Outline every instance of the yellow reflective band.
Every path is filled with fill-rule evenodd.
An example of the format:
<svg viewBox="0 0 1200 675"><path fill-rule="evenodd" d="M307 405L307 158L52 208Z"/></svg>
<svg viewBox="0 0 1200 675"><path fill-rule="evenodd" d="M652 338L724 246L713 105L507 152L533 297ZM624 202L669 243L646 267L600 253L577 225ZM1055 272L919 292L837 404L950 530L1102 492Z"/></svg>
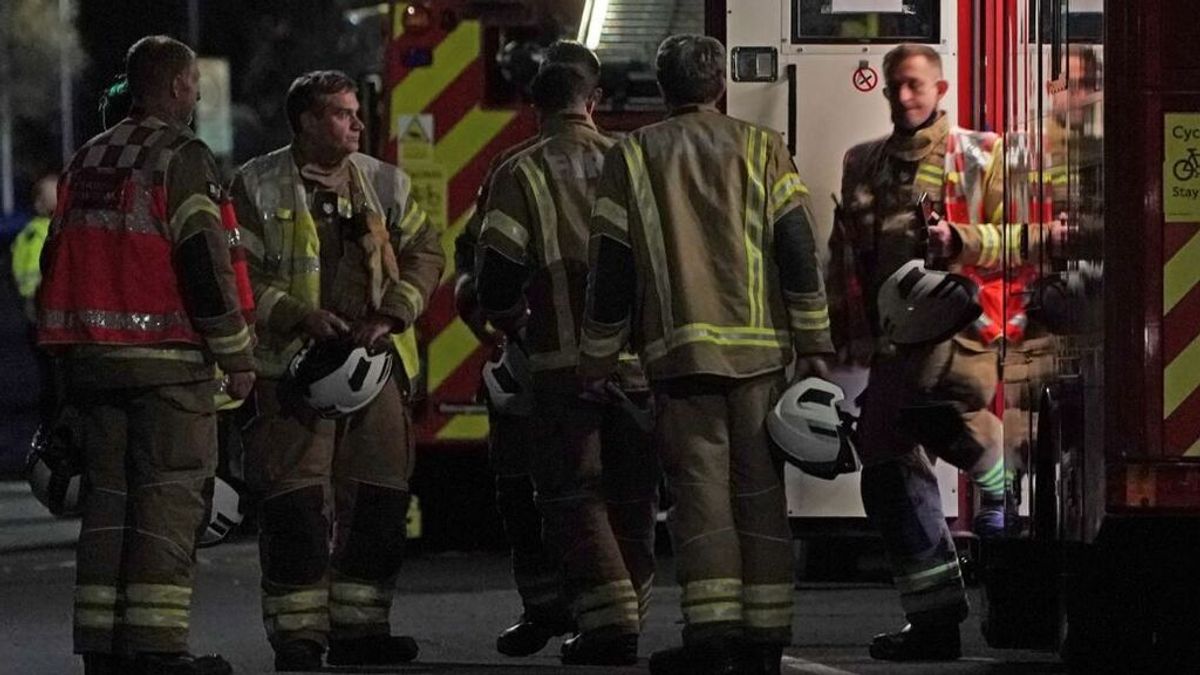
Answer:
<svg viewBox="0 0 1200 675"><path fill-rule="evenodd" d="M525 250L529 241L529 232L523 225L502 211L494 209L485 214L483 225L481 229L481 235L490 231L494 231L521 250Z"/></svg>
<svg viewBox="0 0 1200 675"><path fill-rule="evenodd" d="M698 604L685 604L682 609L686 624L695 624L719 622L743 622L743 607L739 601L706 601Z"/></svg>
<svg viewBox="0 0 1200 675"><path fill-rule="evenodd" d="M426 213L410 198L407 211L404 217L399 223L398 228L402 234L408 235L416 231L423 223L427 217Z"/></svg>
<svg viewBox="0 0 1200 675"><path fill-rule="evenodd" d="M331 601L329 607L329 616L333 623L342 625L383 624L388 622L389 607L349 605Z"/></svg>
<svg viewBox="0 0 1200 675"><path fill-rule="evenodd" d="M582 590L572 604L578 611L585 611L591 608L606 606L613 603L627 600L636 602L636 592L628 578Z"/></svg>
<svg viewBox="0 0 1200 675"><path fill-rule="evenodd" d="M800 178L795 172L788 172L778 179L772 189L772 202L776 212L790 201L796 195L808 195L809 191Z"/></svg>
<svg viewBox="0 0 1200 675"><path fill-rule="evenodd" d="M331 585L329 597L331 603L347 603L363 605L375 605L390 606L392 595L391 589L385 589L372 585L343 582L336 582Z"/></svg>
<svg viewBox="0 0 1200 675"><path fill-rule="evenodd" d="M111 629L115 626L117 622L115 614L112 610L105 610L76 607L74 611L74 618L73 622L75 626L85 628Z"/></svg>
<svg viewBox="0 0 1200 675"><path fill-rule="evenodd" d="M156 359L201 364L205 363L205 357L201 352L195 349L164 349L133 347L127 347L104 352L99 358L130 359Z"/></svg>
<svg viewBox="0 0 1200 675"><path fill-rule="evenodd" d="M922 571L896 576L894 580L896 586L903 593L916 592L962 577L957 561L952 561Z"/></svg>
<svg viewBox="0 0 1200 675"><path fill-rule="evenodd" d="M746 604L774 604L782 602L791 603L793 598L793 584L789 583L779 584L747 584L743 587L742 596Z"/></svg>
<svg viewBox="0 0 1200 675"><path fill-rule="evenodd" d="M743 590L743 581L735 578L716 578L695 581L687 583L683 590L683 597L685 603L697 600L703 600L727 598L740 598Z"/></svg>
<svg viewBox="0 0 1200 675"><path fill-rule="evenodd" d="M978 265L982 267L988 267L994 265L995 261L999 256L999 236L995 226L988 224L980 224L975 227L980 240L980 251Z"/></svg>
<svg viewBox="0 0 1200 675"><path fill-rule="evenodd" d="M944 168L931 163L923 163L918 167L917 176L918 180L926 182L940 185L946 176L946 172Z"/></svg>
<svg viewBox="0 0 1200 675"><path fill-rule="evenodd" d="M625 345L628 340L628 328L625 324L618 326L611 326L588 320L584 331L579 353L593 359L605 358L619 352Z"/></svg>
<svg viewBox="0 0 1200 675"><path fill-rule="evenodd" d="M424 310L425 304L424 296L418 288L406 280L400 280L396 288L412 308L414 318L420 316Z"/></svg>
<svg viewBox="0 0 1200 675"><path fill-rule="evenodd" d="M582 611L577 614L577 622L580 632L588 632L608 627L619 627L635 631L640 623L639 609L635 600Z"/></svg>
<svg viewBox="0 0 1200 675"><path fill-rule="evenodd" d="M538 228L541 232L544 259L542 263L548 272L555 315L559 351L577 350L576 323L571 306L566 268L562 261L561 247L558 236L558 212L544 172L529 156L524 156L517 162L517 167L529 184L537 207L538 215Z"/></svg>
<svg viewBox="0 0 1200 675"><path fill-rule="evenodd" d="M700 323L684 325L671 332L669 339L656 341L646 346L643 355L647 361L654 361L668 354L671 350L687 344L703 342L724 346L733 346L775 348L786 348L789 344L790 332L756 327L723 327Z"/></svg>
<svg viewBox="0 0 1200 675"><path fill-rule="evenodd" d="M602 197L596 201L593 207L592 216L603 218L613 224L616 228L622 232L628 232L628 213L626 209L608 197Z"/></svg>
<svg viewBox="0 0 1200 675"><path fill-rule="evenodd" d="M210 350L215 354L228 354L240 352L250 347L253 340L253 335L249 326L243 326L242 329L232 336L222 337L206 337L205 341Z"/></svg>
<svg viewBox="0 0 1200 675"><path fill-rule="evenodd" d="M933 591L922 593L901 593L901 605L906 614L916 613L957 606L965 602L965 589L960 585L948 586Z"/></svg>
<svg viewBox="0 0 1200 675"><path fill-rule="evenodd" d="M192 589L188 587L162 584L130 584L124 590L125 598L129 604L147 605L167 605L185 608L189 606L192 593Z"/></svg>
<svg viewBox="0 0 1200 675"><path fill-rule="evenodd" d="M265 615L300 612L318 608L323 609L328 603L329 591L325 589L301 591L279 596L264 595L262 599L263 603L263 610Z"/></svg>
<svg viewBox="0 0 1200 675"><path fill-rule="evenodd" d="M783 607L759 608L751 607L747 605L743 610L744 623L749 627L756 628L772 628L787 627L791 625L793 616L793 609L790 603Z"/></svg>
<svg viewBox="0 0 1200 675"><path fill-rule="evenodd" d="M1006 248L1009 258L1009 264L1014 265L1022 265L1021 248L1021 232L1024 226L1018 225L1009 225L1004 228L1006 243Z"/></svg>
<svg viewBox="0 0 1200 675"><path fill-rule="evenodd" d="M74 599L76 603L92 605L115 605L117 594L116 587L96 585L82 585L75 588Z"/></svg>
<svg viewBox="0 0 1200 675"><path fill-rule="evenodd" d="M830 319L827 307L819 310L790 310L790 314L794 319L794 323L793 328L797 330L823 330L830 327Z"/></svg>
<svg viewBox="0 0 1200 675"><path fill-rule="evenodd" d="M201 213L209 215L220 222L220 211L211 198L206 194L192 194L181 203L171 218L172 229L179 233L181 227L193 216Z"/></svg>
<svg viewBox="0 0 1200 675"><path fill-rule="evenodd" d="M124 625L152 628L177 629L186 630L189 626L189 613L187 609L171 609L151 607L127 607L124 612L123 621Z"/></svg>
<svg viewBox="0 0 1200 675"><path fill-rule="evenodd" d="M305 630L327 631L331 628L328 613L323 609L318 612L308 612L284 613L264 622L269 636L282 632L295 632Z"/></svg>
<svg viewBox="0 0 1200 675"><path fill-rule="evenodd" d="M265 325L269 325L271 314L278 302L288 295L285 291L270 286L266 286L260 292L256 301L256 315L259 322Z"/></svg>
<svg viewBox="0 0 1200 675"><path fill-rule="evenodd" d="M747 262L747 293L749 325L759 327L765 325L764 308L765 304L762 244L766 203L765 171L766 155L766 133L752 128L748 134L745 160L747 180L745 211L745 242Z"/></svg>
<svg viewBox="0 0 1200 675"><path fill-rule="evenodd" d="M669 335L674 327L671 283L668 274L665 242L663 236L661 218L645 163L644 152L635 139L627 138L619 146L625 159L629 182L637 208L647 246L656 293L660 304L659 310L664 336Z"/></svg>

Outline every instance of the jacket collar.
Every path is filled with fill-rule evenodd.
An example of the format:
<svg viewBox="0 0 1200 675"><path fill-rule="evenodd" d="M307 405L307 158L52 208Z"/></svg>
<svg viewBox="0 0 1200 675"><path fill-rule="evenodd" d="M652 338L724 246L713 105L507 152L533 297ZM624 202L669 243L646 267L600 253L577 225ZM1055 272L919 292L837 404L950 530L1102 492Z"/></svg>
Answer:
<svg viewBox="0 0 1200 675"><path fill-rule="evenodd" d="M594 122L589 116L577 113L560 113L550 114L543 118L541 123L540 136L544 138L561 133L572 127L582 127L594 130L596 129Z"/></svg>
<svg viewBox="0 0 1200 675"><path fill-rule="evenodd" d="M669 116L673 117L686 114L703 112L707 112L721 114L715 104L688 104L676 107L670 111Z"/></svg>
<svg viewBox="0 0 1200 675"><path fill-rule="evenodd" d="M887 148L888 154L897 159L904 161L918 161L924 159L937 144L945 141L950 129L949 119L944 111L939 111L937 119L931 124L920 129L913 133L894 132L887 141Z"/></svg>

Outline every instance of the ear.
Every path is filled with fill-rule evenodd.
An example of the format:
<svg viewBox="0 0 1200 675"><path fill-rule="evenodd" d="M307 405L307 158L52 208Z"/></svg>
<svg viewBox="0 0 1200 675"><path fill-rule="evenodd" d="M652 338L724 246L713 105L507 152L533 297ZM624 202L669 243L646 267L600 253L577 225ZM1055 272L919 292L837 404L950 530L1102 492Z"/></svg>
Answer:
<svg viewBox="0 0 1200 675"><path fill-rule="evenodd" d="M945 96L949 89L949 82L944 79L939 79L936 84L939 99Z"/></svg>
<svg viewBox="0 0 1200 675"><path fill-rule="evenodd" d="M299 119L300 123L300 132L307 134L312 130L318 121L315 115L311 111L307 110L302 112Z"/></svg>

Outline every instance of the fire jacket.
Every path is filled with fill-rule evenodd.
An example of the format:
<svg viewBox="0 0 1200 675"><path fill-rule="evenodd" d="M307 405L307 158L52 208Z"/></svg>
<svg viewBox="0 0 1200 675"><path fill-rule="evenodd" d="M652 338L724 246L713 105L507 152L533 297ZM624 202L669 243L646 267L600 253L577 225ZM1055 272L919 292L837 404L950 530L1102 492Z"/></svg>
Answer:
<svg viewBox="0 0 1200 675"><path fill-rule="evenodd" d="M185 126L146 116L129 118L89 141L73 158L61 182L59 203L43 255L44 280L38 296L38 343L65 356L71 382L101 386L142 386L199 381L215 377L214 362L225 372L253 370L254 332L244 319L232 252L238 233L222 224L219 206L222 194L212 153Z"/></svg>
<svg viewBox="0 0 1200 675"><path fill-rule="evenodd" d="M357 152L349 157L347 166L352 180L353 208L365 224L362 232L325 233L343 246L336 265L322 265L322 238L311 210L310 197L301 177L291 145L249 161L238 170L231 187L238 220L242 222L261 340L257 351L265 377L280 377L305 338L301 330L302 319L318 308L328 309L351 321L375 312L395 319L404 331L393 337L410 380L420 371L413 326L439 281L445 263L437 230L412 197L410 178L398 168Z"/></svg>
<svg viewBox="0 0 1200 675"><path fill-rule="evenodd" d="M638 351L651 382L682 376L704 374L731 377L747 377L784 368L794 356L830 353L829 321L804 186L779 134L724 115L711 106L688 106L675 110L668 120L635 131L607 152L592 214L589 253L590 272L579 371L587 377L600 377L614 370L620 349L627 341Z"/></svg>

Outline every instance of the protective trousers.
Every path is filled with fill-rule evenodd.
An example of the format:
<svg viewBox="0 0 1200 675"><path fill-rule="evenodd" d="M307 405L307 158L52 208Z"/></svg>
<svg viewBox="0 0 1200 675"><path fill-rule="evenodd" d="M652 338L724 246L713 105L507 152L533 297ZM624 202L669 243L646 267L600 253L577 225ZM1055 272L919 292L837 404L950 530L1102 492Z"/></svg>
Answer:
<svg viewBox="0 0 1200 675"><path fill-rule="evenodd" d="M862 413L858 422L858 448L864 465L861 488L865 511L884 539L907 619L913 624L961 621L967 616L968 606L954 545L941 505L941 497L929 457L939 457L970 474L982 491L1003 489L1002 427L998 418L988 410L998 382L998 355L975 342L956 337L933 346L906 349L874 359L862 403Z"/></svg>
<svg viewBox="0 0 1200 675"><path fill-rule="evenodd" d="M655 383L658 444L663 467L674 504L667 518L676 557L677 576L682 587L683 638L686 645L727 637L744 637L755 643L787 645L791 642L793 594L791 533L787 518L782 464L772 456L765 426L766 415L786 384L782 370L742 379L691 376Z"/></svg>
<svg viewBox="0 0 1200 675"><path fill-rule="evenodd" d="M258 415L246 430L246 481L260 498L260 545L264 624L272 646L303 638L326 644L329 638L348 639L390 633L389 616L395 582L402 561L414 450L409 411L399 386L387 386L367 407L337 420L317 418L286 382L260 380L256 387Z"/></svg>
<svg viewBox="0 0 1200 675"><path fill-rule="evenodd" d="M514 578L526 618L534 621L563 622L569 619L569 610L563 594L560 566L550 558L542 540L542 518L535 504L533 483L530 473L531 434L532 418L489 412L489 460L495 476L496 504L511 550Z"/></svg>
<svg viewBox="0 0 1200 675"><path fill-rule="evenodd" d="M576 395L572 375L563 377L546 376L535 378L536 418L530 429L533 436L531 466L538 507L543 517L545 546L552 559L561 561L564 593L581 634L638 634L648 606L654 571L654 532L657 501L658 463L651 447L651 435L616 405L583 400Z"/></svg>
<svg viewBox="0 0 1200 675"><path fill-rule="evenodd" d="M69 389L67 403L80 413L88 489L78 545L74 617L74 651L131 655L140 652L181 652L187 649L196 535L206 517L216 459L215 382L109 389Z"/></svg>

